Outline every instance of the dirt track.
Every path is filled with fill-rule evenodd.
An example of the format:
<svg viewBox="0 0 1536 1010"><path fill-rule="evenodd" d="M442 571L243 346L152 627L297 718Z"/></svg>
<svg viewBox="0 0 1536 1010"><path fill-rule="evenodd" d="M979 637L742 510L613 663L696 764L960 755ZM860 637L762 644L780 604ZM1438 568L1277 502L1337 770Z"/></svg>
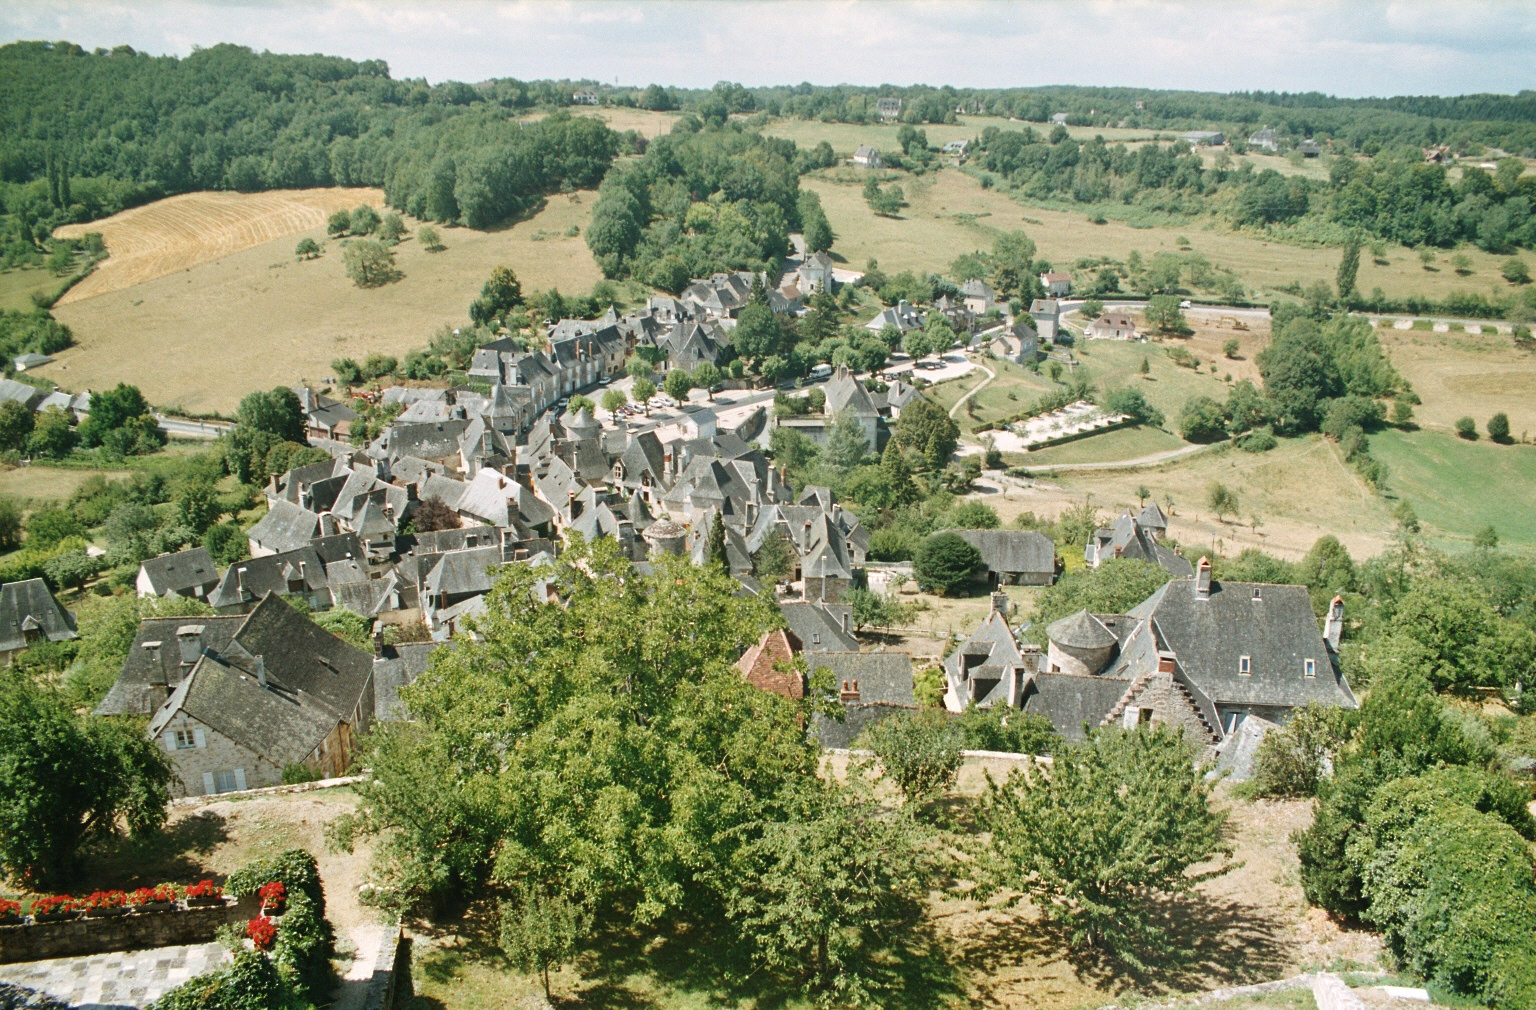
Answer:
<svg viewBox="0 0 1536 1010"><path fill-rule="evenodd" d="M70 239L91 231L101 232L110 256L95 271L65 294L58 304L66 304L124 288L237 252L288 235L294 235L324 224L330 213L367 203L380 208L384 203L383 191L371 188L321 188L248 194L227 192L198 192L171 197L87 224L60 227L55 234Z"/></svg>

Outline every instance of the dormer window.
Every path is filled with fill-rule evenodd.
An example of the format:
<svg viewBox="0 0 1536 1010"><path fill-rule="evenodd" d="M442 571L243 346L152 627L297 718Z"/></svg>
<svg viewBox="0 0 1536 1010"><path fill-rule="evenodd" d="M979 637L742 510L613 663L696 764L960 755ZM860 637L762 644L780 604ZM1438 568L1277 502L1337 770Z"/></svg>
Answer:
<svg viewBox="0 0 1536 1010"><path fill-rule="evenodd" d="M1255 586L1252 591L1252 597L1253 601L1257 602L1261 600L1261 587Z"/></svg>
<svg viewBox="0 0 1536 1010"><path fill-rule="evenodd" d="M1247 655L1242 655L1239 660L1239 675L1251 675L1252 671L1252 664L1251 657Z"/></svg>
<svg viewBox="0 0 1536 1010"><path fill-rule="evenodd" d="M1316 661L1312 658L1306 658L1304 661L1304 676L1308 678L1316 678Z"/></svg>

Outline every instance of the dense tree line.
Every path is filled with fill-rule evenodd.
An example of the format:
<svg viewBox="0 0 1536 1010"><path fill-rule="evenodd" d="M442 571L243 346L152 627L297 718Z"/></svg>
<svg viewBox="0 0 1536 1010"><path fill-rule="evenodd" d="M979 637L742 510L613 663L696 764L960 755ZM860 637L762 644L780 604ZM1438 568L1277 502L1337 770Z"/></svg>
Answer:
<svg viewBox="0 0 1536 1010"><path fill-rule="evenodd" d="M0 89L13 99L0 112L0 174L8 210L33 221L88 220L155 197L196 189L256 190L335 185L381 185L394 206L420 217L484 226L523 210L539 193L596 184L618 148L618 136L595 120L555 116L531 125L509 117L532 106L569 103L568 89L501 79L484 86L392 79L384 62L254 52L241 46L218 45L183 58L147 56L126 46L91 52L70 44L22 42L0 48Z"/></svg>

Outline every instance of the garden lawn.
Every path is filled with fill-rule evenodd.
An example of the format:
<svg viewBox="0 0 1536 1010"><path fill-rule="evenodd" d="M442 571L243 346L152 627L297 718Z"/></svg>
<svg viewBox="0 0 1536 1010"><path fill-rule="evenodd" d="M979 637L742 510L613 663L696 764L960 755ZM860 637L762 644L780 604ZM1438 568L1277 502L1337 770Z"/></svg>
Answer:
<svg viewBox="0 0 1536 1010"><path fill-rule="evenodd" d="M1180 449L1188 444L1176 435L1162 429L1145 426L1121 428L1023 454L1005 454L1005 459L1009 464L1027 468L1052 464L1094 463L1116 461L1131 461L1163 452Z"/></svg>
<svg viewBox="0 0 1536 1010"><path fill-rule="evenodd" d="M1455 540L1469 540L1479 530L1491 523L1502 542L1525 545L1536 544L1536 512L1530 505L1536 497L1536 448L1528 445L1496 445L1485 438L1473 443L1439 431L1423 430L1408 432L1391 429L1370 436L1371 453L1388 466L1387 488L1410 503L1422 521Z"/></svg>

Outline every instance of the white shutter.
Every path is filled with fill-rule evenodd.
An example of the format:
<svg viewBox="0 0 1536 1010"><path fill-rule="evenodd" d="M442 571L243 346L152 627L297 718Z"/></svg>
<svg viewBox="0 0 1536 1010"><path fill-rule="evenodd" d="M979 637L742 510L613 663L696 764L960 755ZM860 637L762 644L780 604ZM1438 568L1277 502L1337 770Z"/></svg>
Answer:
<svg viewBox="0 0 1536 1010"><path fill-rule="evenodd" d="M206 745L205 733L201 727L193 727L194 743L196 748L204 748Z"/></svg>
<svg viewBox="0 0 1536 1010"><path fill-rule="evenodd" d="M174 730L167 730L163 735L163 739L166 750L173 753L176 749L176 736Z"/></svg>
<svg viewBox="0 0 1536 1010"><path fill-rule="evenodd" d="M213 773L205 771L202 775L205 796L215 794L216 790Z"/></svg>
<svg viewBox="0 0 1536 1010"><path fill-rule="evenodd" d="M245 774L243 767L234 769L235 787L237 791L242 791L247 788Z"/></svg>
<svg viewBox="0 0 1536 1010"><path fill-rule="evenodd" d="M1128 707L1124 710L1122 719L1123 728L1130 729L1134 729L1139 725L1141 708L1137 707Z"/></svg>

